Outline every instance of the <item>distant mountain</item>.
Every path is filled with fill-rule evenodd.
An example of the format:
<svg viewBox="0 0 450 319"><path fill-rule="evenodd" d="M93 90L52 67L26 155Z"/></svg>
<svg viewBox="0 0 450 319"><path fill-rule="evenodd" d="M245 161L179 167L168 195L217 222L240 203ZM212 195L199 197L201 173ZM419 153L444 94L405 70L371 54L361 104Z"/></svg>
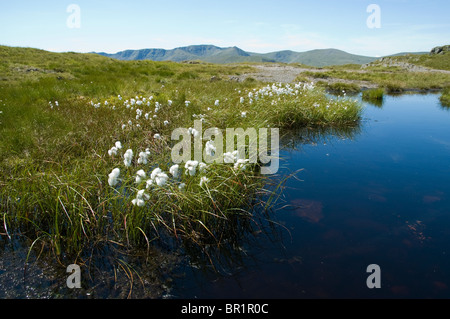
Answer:
<svg viewBox="0 0 450 319"><path fill-rule="evenodd" d="M421 55L430 53L428 52L402 52L400 53L394 54L387 56L390 57L400 56L415 55Z"/></svg>
<svg viewBox="0 0 450 319"><path fill-rule="evenodd" d="M226 63L253 62L271 62L294 63L300 63L312 66L321 67L331 65L356 64L363 64L370 63L378 58L372 57L351 54L337 49L324 49L302 52L298 52L287 50L274 52L263 54L259 53L247 52L237 47L233 47L223 48L212 45L193 45L191 46L181 47L170 50L160 49L127 50L111 54L102 52L96 53L104 56L121 60L141 60L164 61L170 61L179 62L196 60L219 64Z"/></svg>
<svg viewBox="0 0 450 319"><path fill-rule="evenodd" d="M356 64L364 64L376 60L376 58L351 54L337 49L318 49L304 52L282 51L264 54L265 58L273 59L277 62L292 63L301 63L307 65L319 67L333 65Z"/></svg>

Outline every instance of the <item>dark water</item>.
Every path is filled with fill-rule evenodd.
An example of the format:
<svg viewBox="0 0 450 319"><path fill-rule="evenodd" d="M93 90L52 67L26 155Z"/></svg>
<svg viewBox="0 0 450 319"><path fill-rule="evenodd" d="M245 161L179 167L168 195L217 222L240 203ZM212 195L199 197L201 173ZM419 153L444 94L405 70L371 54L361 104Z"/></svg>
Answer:
<svg viewBox="0 0 450 319"><path fill-rule="evenodd" d="M36 262L31 263L25 275L23 262L27 254L27 249L8 245L0 247L0 297L13 298L89 297L106 298L116 297L159 298L432 298L450 298L450 110L440 106L438 94L386 96L382 107L365 103L364 119L359 127L342 131L326 132L298 132L290 137L289 147L282 152L281 175L302 169L295 177L288 180L278 209L273 212L271 217L277 224L273 232L255 231L244 240L235 244L232 250L216 254L217 270L189 256L154 253L149 258L121 257L119 261L103 260L111 251L99 252L103 259L95 261L88 279L83 272L83 289L74 292L65 288L66 268L41 258ZM368 277L367 266L377 264L380 268L381 288L368 289L366 282ZM37 260L33 253L29 260Z"/></svg>
<svg viewBox="0 0 450 319"><path fill-rule="evenodd" d="M194 270L183 279L172 293L179 297L224 298L450 298L450 111L439 104L438 95L419 95L387 96L381 108L365 103L364 120L359 128L352 132L319 137L296 149L283 152L285 173L304 168L297 176L302 180L292 179L288 181L284 199L290 206L275 212L277 221L286 227L280 242L271 242L262 238L258 247L248 247L245 253L245 266L233 270L230 275L204 277ZM368 277L367 266L377 264L380 268L381 288L368 289L366 282Z"/></svg>

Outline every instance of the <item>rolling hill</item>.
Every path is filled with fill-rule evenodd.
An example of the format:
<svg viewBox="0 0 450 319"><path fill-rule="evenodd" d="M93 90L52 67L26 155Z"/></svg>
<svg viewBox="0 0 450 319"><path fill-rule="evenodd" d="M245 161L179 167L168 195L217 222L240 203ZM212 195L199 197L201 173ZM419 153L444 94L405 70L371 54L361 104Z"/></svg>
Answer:
<svg viewBox="0 0 450 319"><path fill-rule="evenodd" d="M236 47L223 48L212 45L193 45L191 46L181 47L170 50L160 49L127 50L111 54L103 52L96 53L104 56L114 58L120 60L139 60L170 61L179 62L197 60L207 62L220 64L227 63L252 62L268 62L299 63L319 67L331 65L356 64L364 64L376 60L376 58L351 54L337 49L321 49L302 52L298 52L287 50L268 53L263 54L259 53L248 52Z"/></svg>

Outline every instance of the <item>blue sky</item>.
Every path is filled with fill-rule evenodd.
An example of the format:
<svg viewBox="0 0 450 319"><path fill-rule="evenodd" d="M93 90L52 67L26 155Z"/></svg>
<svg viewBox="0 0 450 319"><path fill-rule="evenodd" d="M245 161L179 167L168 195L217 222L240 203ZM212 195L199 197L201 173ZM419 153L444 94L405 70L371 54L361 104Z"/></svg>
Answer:
<svg viewBox="0 0 450 319"><path fill-rule="evenodd" d="M281 50L306 51L311 49L334 48L361 55L380 56L406 51L428 51L434 46L450 44L450 0L429 1L407 0L318 0L314 1L292 0L234 0L220 1L190 0L128 1L104 0L60 0L10 1L0 0L0 45L33 47L57 52L68 51L83 52L102 51L111 53L127 49L160 48L168 49L193 44L212 44L223 47L236 46L248 51L264 53ZM381 28L369 28L366 21L371 14L366 8L371 4L376 4L380 7ZM80 28L68 28L67 21L73 12L66 12L69 4L76 4L80 9Z"/></svg>

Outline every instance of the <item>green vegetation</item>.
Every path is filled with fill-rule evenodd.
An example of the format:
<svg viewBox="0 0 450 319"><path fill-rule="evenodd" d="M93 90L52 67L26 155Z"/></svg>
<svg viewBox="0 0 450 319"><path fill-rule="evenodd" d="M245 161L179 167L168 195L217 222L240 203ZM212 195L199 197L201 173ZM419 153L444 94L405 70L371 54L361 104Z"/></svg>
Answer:
<svg viewBox="0 0 450 319"><path fill-rule="evenodd" d="M389 92L402 91L408 89L426 90L431 89L440 89L446 87L450 81L450 74L440 73L415 72L403 71L385 71L366 69L366 72L346 71L335 71L335 70L323 72L323 71L315 73L310 71L308 74L314 77L319 77L323 79L331 78L339 80L356 81L366 81L375 84L380 87L385 88Z"/></svg>
<svg viewBox="0 0 450 319"><path fill-rule="evenodd" d="M445 70L450 71L450 52L446 52L445 54L433 55L429 54L415 55L407 55L394 57L396 61L401 62L408 63L416 65L430 68L438 70Z"/></svg>
<svg viewBox="0 0 450 319"><path fill-rule="evenodd" d="M441 103L445 106L446 106L450 107L450 87L449 87L444 90L443 90L442 94L440 98Z"/></svg>
<svg viewBox="0 0 450 319"><path fill-rule="evenodd" d="M384 93L384 89L380 88L376 88L378 89L373 89L367 90L362 93L362 98L363 100L372 101L376 101L383 100Z"/></svg>
<svg viewBox="0 0 450 319"><path fill-rule="evenodd" d="M362 92L362 100L370 103L376 106L382 107L383 103L385 89L381 88L375 88L377 89L372 89L366 90Z"/></svg>
<svg viewBox="0 0 450 319"><path fill-rule="evenodd" d="M362 66L355 64L332 66L325 69L311 69L300 74L298 79L307 79L316 81L330 90L335 92L342 85L346 83L352 86L348 90L359 90L358 87L366 86L383 88L388 93L398 93L408 90L419 90L424 91L434 89L443 89L450 85L450 52L444 52L440 54L409 54L383 58Z"/></svg>
<svg viewBox="0 0 450 319"><path fill-rule="evenodd" d="M323 90L305 84L267 85L254 80L238 82L224 80L229 76L253 70L250 65L242 66L143 61L119 61L93 54L53 53L35 49L0 47L0 181L1 233L7 237L22 236L29 238L31 247L40 240L58 254L79 251L94 242L112 242L127 246L148 246L154 240L170 234L175 238L202 245L222 245L228 236L237 236L240 226L253 223L255 208L269 209L278 189L266 192L270 177L259 174L260 163L251 164L232 154L232 162L174 167L171 156L171 134L176 127L193 128L195 119L203 121L203 128L280 128L281 132L293 128L316 126L322 128L355 126L360 118L361 106L353 100L341 98L328 99ZM262 202L263 195L270 199Z"/></svg>
<svg viewBox="0 0 450 319"><path fill-rule="evenodd" d="M352 83L336 82L336 83L327 84L325 85L326 89L332 93L337 94L343 94L341 93L350 94L354 94L359 92L360 91L360 87L356 84Z"/></svg>

